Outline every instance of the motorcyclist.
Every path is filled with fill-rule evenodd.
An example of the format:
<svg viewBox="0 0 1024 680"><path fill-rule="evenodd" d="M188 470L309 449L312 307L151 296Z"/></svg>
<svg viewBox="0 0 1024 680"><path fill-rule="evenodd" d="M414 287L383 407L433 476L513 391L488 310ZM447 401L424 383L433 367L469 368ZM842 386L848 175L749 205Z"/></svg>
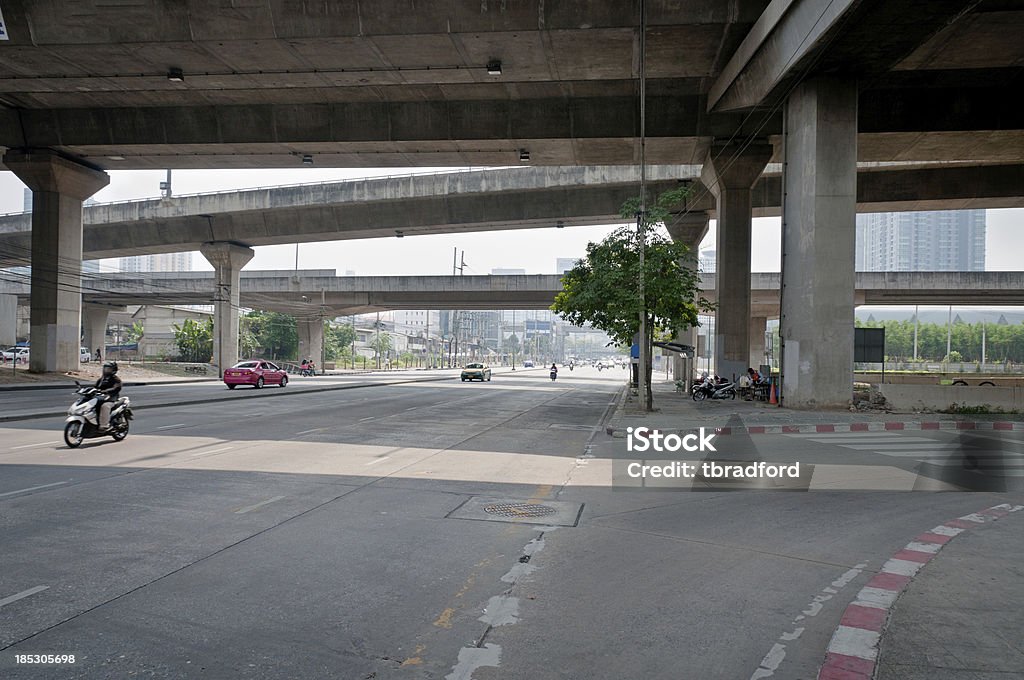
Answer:
<svg viewBox="0 0 1024 680"><path fill-rule="evenodd" d="M102 366L102 374L93 387L103 394L98 405L99 413L99 431L109 431L110 416L114 403L119 396L122 386L122 380L117 376L118 366L116 361L105 361Z"/></svg>
<svg viewBox="0 0 1024 680"><path fill-rule="evenodd" d="M550 368L550 372L553 380L557 375L558 369L556 364L554 363L553 362Z"/></svg>

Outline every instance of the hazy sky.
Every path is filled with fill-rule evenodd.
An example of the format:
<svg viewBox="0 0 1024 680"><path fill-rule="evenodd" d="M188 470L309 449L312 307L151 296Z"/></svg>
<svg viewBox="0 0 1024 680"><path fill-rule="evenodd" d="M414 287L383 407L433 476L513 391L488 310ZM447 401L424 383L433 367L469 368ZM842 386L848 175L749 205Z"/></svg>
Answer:
<svg viewBox="0 0 1024 680"><path fill-rule="evenodd" d="M613 226L543 229L345 241L299 245L299 267L305 269L335 269L341 274L350 269L359 275L422 274L450 274L454 247L465 250L466 274L488 274L492 268L523 268L529 273L554 273L556 257L582 257L588 242L602 238ZM322 169L304 168L291 170L178 170L173 173L174 194L181 194L344 179L427 171L431 169ZM1022 270L1019 253L1024 242L1024 209L988 210L986 257L988 270ZM111 184L94 196L100 202L155 197L159 195L159 182L164 179L164 171L111 171ZM780 271L780 219L760 218L753 221L753 271ZM246 269L293 269L295 262L295 245L257 247L255 256ZM24 186L11 172L0 172L0 213L22 211ZM193 256L194 269L211 269L198 252ZM714 244L714 221L702 248Z"/></svg>

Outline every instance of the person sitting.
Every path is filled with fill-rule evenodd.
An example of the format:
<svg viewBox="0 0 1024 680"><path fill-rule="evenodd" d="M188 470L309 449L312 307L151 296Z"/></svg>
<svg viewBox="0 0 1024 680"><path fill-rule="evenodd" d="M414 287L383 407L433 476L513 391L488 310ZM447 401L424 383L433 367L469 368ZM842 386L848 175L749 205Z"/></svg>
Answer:
<svg viewBox="0 0 1024 680"><path fill-rule="evenodd" d="M754 368L750 367L747 371L747 374L751 384L756 385L760 383L762 379L759 373Z"/></svg>

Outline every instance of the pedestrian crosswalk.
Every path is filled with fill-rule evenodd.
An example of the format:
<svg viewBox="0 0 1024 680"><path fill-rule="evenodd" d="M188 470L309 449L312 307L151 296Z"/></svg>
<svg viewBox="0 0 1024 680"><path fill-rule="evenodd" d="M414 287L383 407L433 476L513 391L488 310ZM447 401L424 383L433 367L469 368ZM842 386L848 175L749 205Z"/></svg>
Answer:
<svg viewBox="0 0 1024 680"><path fill-rule="evenodd" d="M941 467L960 467L1003 477L1024 477L1024 442L1018 438L993 435L960 434L940 439L906 435L895 432L865 432L856 434L848 433L837 434L819 433L792 433L785 436L806 441L834 446L862 453L870 453L906 461L913 461Z"/></svg>

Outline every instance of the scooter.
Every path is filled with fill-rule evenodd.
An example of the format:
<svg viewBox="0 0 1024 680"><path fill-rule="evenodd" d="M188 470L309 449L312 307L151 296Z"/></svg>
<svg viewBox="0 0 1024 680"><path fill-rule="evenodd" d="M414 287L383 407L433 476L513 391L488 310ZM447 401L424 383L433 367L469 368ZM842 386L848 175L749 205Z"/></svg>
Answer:
<svg viewBox="0 0 1024 680"><path fill-rule="evenodd" d="M692 391L692 399L695 401L701 401L708 398L713 399L736 399L736 391L735 384L727 381L717 382L708 377L698 384L693 386Z"/></svg>
<svg viewBox="0 0 1024 680"><path fill-rule="evenodd" d="M134 417L128 397L119 397L113 404L110 417L110 431L100 431L98 423L98 407L103 393L91 386L83 386L76 381L78 388L75 393L79 399L69 407L64 432L64 440L69 448L76 448L81 445L84 439L110 436L116 441L121 441L127 437L129 430L129 423Z"/></svg>
<svg viewBox="0 0 1024 680"><path fill-rule="evenodd" d="M554 369L550 371L550 380L555 381L557 377L557 370Z"/></svg>

